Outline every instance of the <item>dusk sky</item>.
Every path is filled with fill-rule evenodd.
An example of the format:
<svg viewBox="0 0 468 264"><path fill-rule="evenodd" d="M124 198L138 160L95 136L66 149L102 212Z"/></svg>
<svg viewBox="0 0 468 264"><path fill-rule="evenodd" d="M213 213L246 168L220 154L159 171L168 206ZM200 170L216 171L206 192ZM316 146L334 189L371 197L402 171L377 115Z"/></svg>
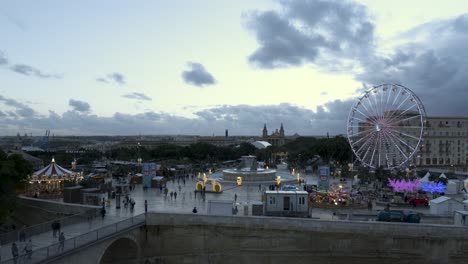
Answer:
<svg viewBox="0 0 468 264"><path fill-rule="evenodd" d="M351 105L363 90L382 83L398 83L410 88L421 98L429 116L467 116L468 70L468 0L439 1L416 0L386 1L382 0L336 1L303 0L287 1L253 0L233 1L110 1L42 1L5 0L0 3L0 135L30 134L41 135L49 128L54 135L103 135L176 134L223 135L226 128L233 135L260 135L265 122L271 131L283 122L287 134L316 135L345 133L346 121Z"/></svg>

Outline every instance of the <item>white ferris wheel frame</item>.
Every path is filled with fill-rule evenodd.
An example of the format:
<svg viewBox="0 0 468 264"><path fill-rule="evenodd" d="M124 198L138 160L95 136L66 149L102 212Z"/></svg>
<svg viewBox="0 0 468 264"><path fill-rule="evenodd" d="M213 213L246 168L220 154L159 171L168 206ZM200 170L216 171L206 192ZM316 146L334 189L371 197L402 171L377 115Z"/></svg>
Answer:
<svg viewBox="0 0 468 264"><path fill-rule="evenodd" d="M376 169L385 164L383 168L392 169L406 166L418 152L424 139L426 124L426 112L424 106L415 93L405 86L397 84L380 84L366 91L353 105L349 113L347 123L347 139L356 158L363 164L368 167ZM417 126L395 126L396 122L408 121L411 119L419 120ZM418 113L405 119L398 119L410 110ZM396 158L397 154L400 158L399 162L389 164L389 154ZM403 131L399 131L395 128L402 129L417 129L414 134L407 133ZM405 104L408 99L412 102L410 107L406 109L398 109ZM359 134L366 134L363 136L355 141L354 137ZM366 160L366 156L372 151L370 162ZM407 142L409 138L417 143L411 145ZM378 154L378 161L374 162L374 157L377 150ZM392 98L391 93L396 91L398 89L398 94ZM385 152L385 163L380 160ZM355 146L364 139L362 145L358 145L360 149ZM380 99L375 95L380 91ZM407 153L402 149L412 150ZM388 153L392 150L399 153ZM362 117L358 118L356 113L360 114ZM357 126L358 132L353 132ZM398 102L398 98L405 100ZM384 93L388 91L386 98ZM363 132L358 130L363 128Z"/></svg>

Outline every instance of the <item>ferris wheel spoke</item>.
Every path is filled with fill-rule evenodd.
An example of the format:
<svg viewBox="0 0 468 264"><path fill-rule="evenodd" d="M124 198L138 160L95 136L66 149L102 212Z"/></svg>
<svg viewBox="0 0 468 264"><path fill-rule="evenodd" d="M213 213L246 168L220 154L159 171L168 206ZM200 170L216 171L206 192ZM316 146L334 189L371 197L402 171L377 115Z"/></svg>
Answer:
<svg viewBox="0 0 468 264"><path fill-rule="evenodd" d="M364 123L373 124L372 122L366 121L362 119L356 117L352 117L352 119L356 119Z"/></svg>
<svg viewBox="0 0 468 264"><path fill-rule="evenodd" d="M361 112L359 112L368 119L372 120L374 122L378 122L378 118L377 118L375 110L373 111L370 110L366 107L363 106L365 106L364 101L361 100L361 105L367 110L367 115ZM369 96L363 98L369 99L366 101L369 105L367 106L371 109L375 109L374 108L369 98Z"/></svg>
<svg viewBox="0 0 468 264"><path fill-rule="evenodd" d="M364 142L361 146L356 152L357 153L361 151L364 147L364 146L368 145L371 141L371 139L375 133L370 133L372 134L369 134L365 136L364 136L360 139L358 140L361 141L363 139L368 139L368 141Z"/></svg>
<svg viewBox="0 0 468 264"><path fill-rule="evenodd" d="M398 89L398 93L397 94L394 98L392 103L390 107L393 107L399 96L401 92L401 89Z"/></svg>
<svg viewBox="0 0 468 264"><path fill-rule="evenodd" d="M364 103L359 104L362 105L364 109L365 109L368 114L368 115L365 116L369 117L371 114L372 116L372 114L365 105ZM378 120L373 120L376 121Z"/></svg>
<svg viewBox="0 0 468 264"><path fill-rule="evenodd" d="M387 108L388 110L389 101L392 93L391 91L391 87L389 91L387 86L388 94L386 102L386 107L384 115L384 117L386 112L387 114Z"/></svg>
<svg viewBox="0 0 468 264"><path fill-rule="evenodd" d="M401 138L394 135L394 139L395 138L406 146L412 149L413 152L414 150L415 152L416 148L410 145L406 142L401 139ZM393 135L390 131L389 133Z"/></svg>
<svg viewBox="0 0 468 264"><path fill-rule="evenodd" d="M385 157L387 165L387 168L390 168L389 158L388 157L389 153L391 153L389 147L390 143L388 141L385 137L385 134L383 134L383 140L385 141L384 146L386 149L385 153Z"/></svg>
<svg viewBox="0 0 468 264"><path fill-rule="evenodd" d="M351 143L353 144L350 145L354 146L355 145L364 139L366 139L366 137L362 137L358 140Z"/></svg>
<svg viewBox="0 0 468 264"><path fill-rule="evenodd" d="M367 101L369 108L373 111L368 113L373 116L375 121L378 122L379 118L378 119L378 114L376 110L376 106L373 103L371 99L372 95L372 93L370 92L368 92L365 97L367 99L366 103Z"/></svg>
<svg viewBox="0 0 468 264"><path fill-rule="evenodd" d="M379 105L377 101L377 97L375 93L372 97L374 99L375 107L376 114L377 120L381 120L382 117L380 115L379 110L380 112L379 107Z"/></svg>
<svg viewBox="0 0 468 264"><path fill-rule="evenodd" d="M399 119L400 122L409 120L413 119L417 117L420 117L422 115L420 114L416 114L418 115L411 116L407 118L400 120ZM395 121L394 123L396 123ZM391 124L393 124L392 122Z"/></svg>
<svg viewBox="0 0 468 264"><path fill-rule="evenodd" d="M373 165L373 161L375 154L375 153L377 149L377 145L379 137L379 134L377 134L376 138L375 136L375 141L374 141L372 153L370 161L369 165L370 163L371 167Z"/></svg>
<svg viewBox="0 0 468 264"><path fill-rule="evenodd" d="M380 93L381 96L380 97L381 114L383 119L385 119L385 111L384 96L384 91L385 93L384 88L386 87L383 87Z"/></svg>
<svg viewBox="0 0 468 264"><path fill-rule="evenodd" d="M351 135L349 136L352 137L365 133L370 134L371 134L374 129L372 127L371 129L367 129L356 133L354 133Z"/></svg>
<svg viewBox="0 0 468 264"><path fill-rule="evenodd" d="M407 137L414 139L418 141L421 139L414 136L401 131L396 130L391 128L389 128L389 130L394 131L394 132Z"/></svg>
<svg viewBox="0 0 468 264"><path fill-rule="evenodd" d="M386 142L387 142L386 149L387 147L387 152L386 156L387 160L387 167L389 168L395 164L393 162L396 157L396 155L395 151L391 148L390 147L391 142L390 141L389 137L384 133L383 132L383 136ZM389 158L388 155L391 154L392 154L391 160L392 158L392 163L389 162Z"/></svg>
<svg viewBox="0 0 468 264"><path fill-rule="evenodd" d="M398 121L398 118L404 116L405 113L410 110L416 106L414 103L412 106L408 108L404 111L396 116L392 117L394 118L389 119L389 121L387 122L391 123L396 120Z"/></svg>
<svg viewBox="0 0 468 264"><path fill-rule="evenodd" d="M408 159L408 158L404 152L400 147L398 143L393 140L393 136L390 136L387 134L394 145L405 158Z"/></svg>
<svg viewBox="0 0 468 264"><path fill-rule="evenodd" d="M423 128L422 126L386 126L390 128L401 129L417 129L419 130Z"/></svg>
<svg viewBox="0 0 468 264"><path fill-rule="evenodd" d="M357 153L361 152L362 149L366 146L368 146L368 150L370 146L370 144L372 141L372 135L376 135L374 134L376 133L372 134L371 135L369 138L369 140L364 143L356 152ZM364 158L367 154L365 154L363 158L364 160ZM365 152L367 153L367 151Z"/></svg>

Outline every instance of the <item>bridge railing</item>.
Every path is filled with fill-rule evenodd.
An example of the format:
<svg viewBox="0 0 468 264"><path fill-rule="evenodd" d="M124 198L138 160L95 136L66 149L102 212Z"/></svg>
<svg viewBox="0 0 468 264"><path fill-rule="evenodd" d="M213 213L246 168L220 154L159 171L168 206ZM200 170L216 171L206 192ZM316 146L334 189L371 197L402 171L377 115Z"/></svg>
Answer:
<svg viewBox="0 0 468 264"><path fill-rule="evenodd" d="M39 263L58 256L87 245L107 238L129 228L145 224L146 219L145 214L142 214L114 223L107 225L83 234L66 239L63 244L58 242L46 247L35 249L29 254L24 252L22 248L19 249L21 253L16 259L11 259L0 262L2 264Z"/></svg>
<svg viewBox="0 0 468 264"><path fill-rule="evenodd" d="M78 223L85 221L90 217L92 218L96 216L96 214L93 210L85 213L73 215L50 221L43 223L30 226L23 229L26 238L32 237L32 236L47 232L52 232L52 226L51 228L53 222L57 221L61 224L61 228ZM19 233L21 232L21 228L18 228L14 231L10 232L0 235L0 242L2 245L19 240Z"/></svg>

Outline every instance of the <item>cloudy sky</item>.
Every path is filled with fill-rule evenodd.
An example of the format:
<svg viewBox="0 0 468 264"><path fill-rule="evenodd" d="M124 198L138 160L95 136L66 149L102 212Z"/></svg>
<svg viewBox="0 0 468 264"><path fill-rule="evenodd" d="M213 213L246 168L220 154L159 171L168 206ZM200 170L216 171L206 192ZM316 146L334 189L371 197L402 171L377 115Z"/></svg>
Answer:
<svg viewBox="0 0 468 264"><path fill-rule="evenodd" d="M102 0L60 1L4 0L0 5L0 135L14 135L18 132L40 135L48 128L56 135L147 134L179 134L222 135L227 128L231 135L260 135L265 122L270 130L284 123L286 134L316 135L344 133L350 107L363 90L382 83L399 83L413 90L422 100L429 115L468 115L466 104L468 89L468 0L432 1L429 6L426 0L360 0L352 1L312 0L276 1L266 0L212 1L208 0L138 1Z"/></svg>

